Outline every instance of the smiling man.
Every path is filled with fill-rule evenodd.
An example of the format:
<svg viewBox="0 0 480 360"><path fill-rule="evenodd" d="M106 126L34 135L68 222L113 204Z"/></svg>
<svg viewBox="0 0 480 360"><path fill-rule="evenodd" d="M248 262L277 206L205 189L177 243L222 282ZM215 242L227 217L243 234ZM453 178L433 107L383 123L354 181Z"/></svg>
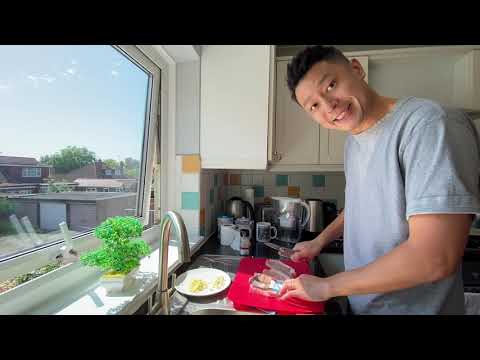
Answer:
<svg viewBox="0 0 480 360"><path fill-rule="evenodd" d="M287 281L281 291L282 298L296 297L313 301L321 301L340 296L348 296L353 314L464 314L464 299L461 269L461 262L474 214L480 213L478 170L480 166L478 136L472 123L461 111L445 108L430 100L411 97L396 99L379 95L364 81L365 71L357 60L349 61L341 52L332 47L315 46L307 48L296 56L288 66L288 84L293 98L313 119L326 128L350 133L345 144L345 210L315 240L296 244L292 260L312 259L330 242L343 233L345 271L326 278L303 275L295 279Z"/></svg>

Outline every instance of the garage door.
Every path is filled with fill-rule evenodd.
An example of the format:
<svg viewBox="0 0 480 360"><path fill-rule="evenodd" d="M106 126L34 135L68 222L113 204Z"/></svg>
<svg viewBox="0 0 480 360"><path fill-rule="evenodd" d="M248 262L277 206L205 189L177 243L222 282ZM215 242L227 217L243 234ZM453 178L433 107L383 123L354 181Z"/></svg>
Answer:
<svg viewBox="0 0 480 360"><path fill-rule="evenodd" d="M54 231L59 230L59 223L66 221L66 204L58 202L40 202L40 229L48 231Z"/></svg>

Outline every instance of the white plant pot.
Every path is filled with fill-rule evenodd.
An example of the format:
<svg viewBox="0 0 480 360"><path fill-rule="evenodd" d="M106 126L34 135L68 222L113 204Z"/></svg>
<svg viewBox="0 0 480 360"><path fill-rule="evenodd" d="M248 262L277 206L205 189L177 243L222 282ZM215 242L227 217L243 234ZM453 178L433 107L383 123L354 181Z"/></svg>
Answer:
<svg viewBox="0 0 480 360"><path fill-rule="evenodd" d="M132 287L135 282L136 277L135 276L139 268L137 267L131 271L127 274L117 274L113 275L107 273L101 276L101 286L105 289L107 294L111 294L118 293L125 291Z"/></svg>

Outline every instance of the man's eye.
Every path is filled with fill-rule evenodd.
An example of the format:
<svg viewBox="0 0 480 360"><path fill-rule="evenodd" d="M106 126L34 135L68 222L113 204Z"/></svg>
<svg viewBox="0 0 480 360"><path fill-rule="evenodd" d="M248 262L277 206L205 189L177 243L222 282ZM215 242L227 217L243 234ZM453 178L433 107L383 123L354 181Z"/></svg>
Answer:
<svg viewBox="0 0 480 360"><path fill-rule="evenodd" d="M314 103L316 104L311 105L310 110L312 112L316 110L318 106L318 103Z"/></svg>
<svg viewBox="0 0 480 360"><path fill-rule="evenodd" d="M336 81L334 79L329 85L327 89L327 91L331 91L336 85Z"/></svg>

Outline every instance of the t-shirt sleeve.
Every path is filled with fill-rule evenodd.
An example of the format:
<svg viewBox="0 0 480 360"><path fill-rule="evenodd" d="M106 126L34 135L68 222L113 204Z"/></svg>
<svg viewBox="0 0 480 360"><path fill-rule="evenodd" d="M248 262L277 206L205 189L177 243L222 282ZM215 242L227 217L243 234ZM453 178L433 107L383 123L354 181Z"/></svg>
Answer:
<svg viewBox="0 0 480 360"><path fill-rule="evenodd" d="M439 112L421 121L410 133L400 157L401 164L405 179L406 213L406 219L415 214L454 213L480 214L479 187L479 170L480 166L478 138L473 127L467 120L447 119L447 114Z"/></svg>

